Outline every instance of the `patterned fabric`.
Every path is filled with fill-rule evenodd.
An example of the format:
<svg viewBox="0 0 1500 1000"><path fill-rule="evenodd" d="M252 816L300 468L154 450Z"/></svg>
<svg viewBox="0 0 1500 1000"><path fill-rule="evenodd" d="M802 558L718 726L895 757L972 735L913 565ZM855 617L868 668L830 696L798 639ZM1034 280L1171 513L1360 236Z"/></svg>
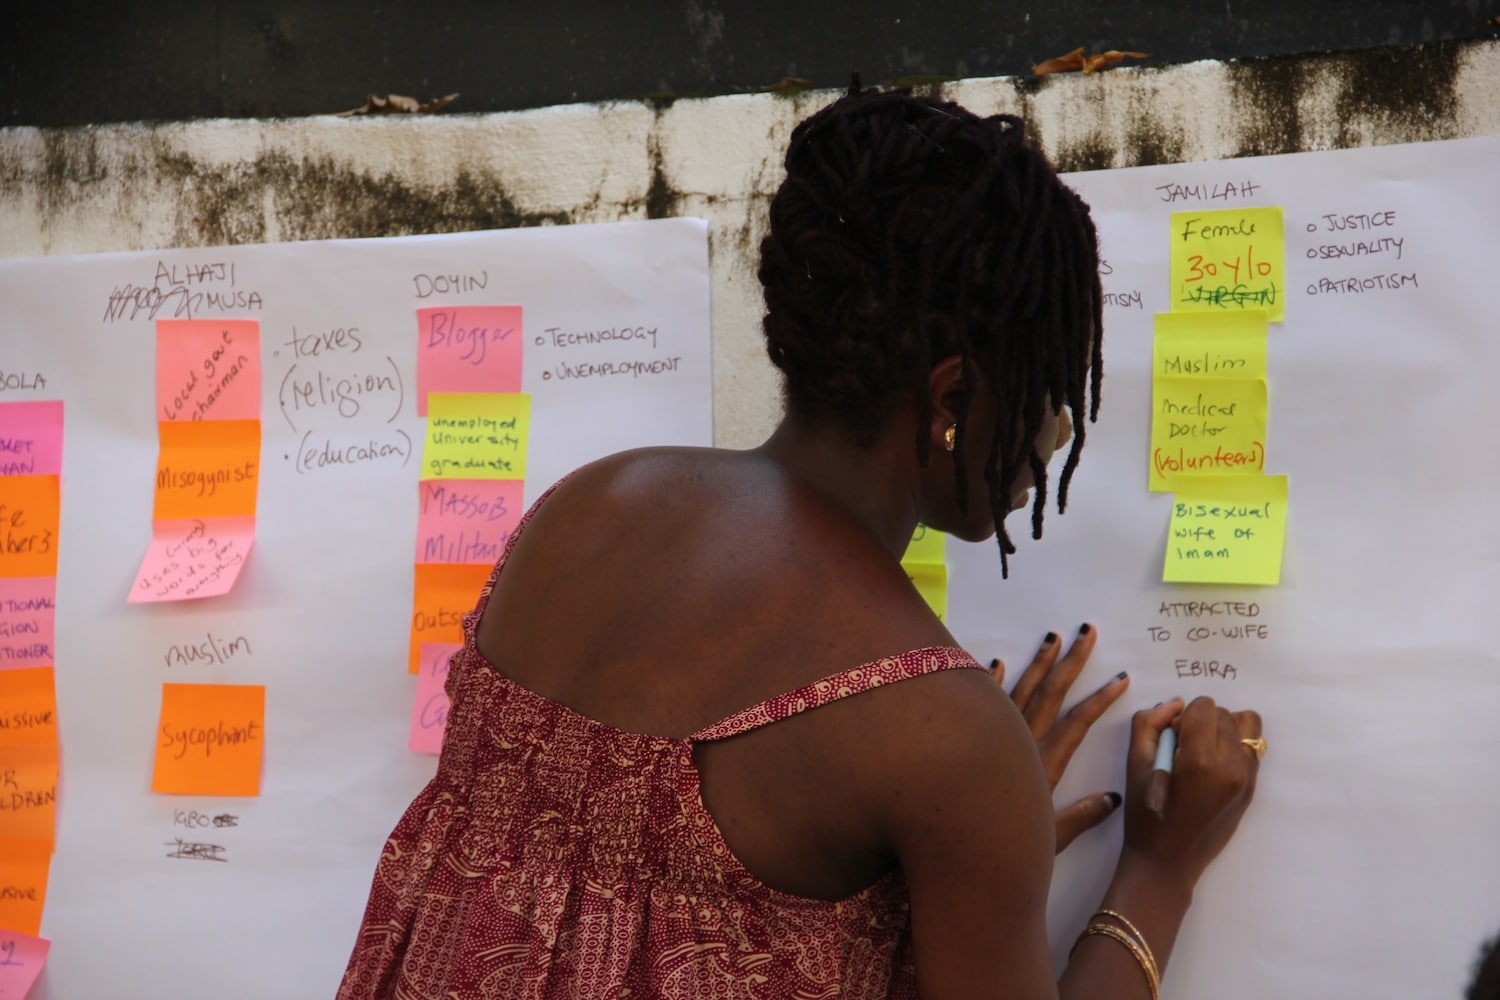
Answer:
<svg viewBox="0 0 1500 1000"><path fill-rule="evenodd" d="M503 556L464 626L466 643L452 660L447 688L452 701L438 773L406 811L382 851L362 926L338 996L342 1000L467 1000L472 997L517 1000L733 1000L915 997L906 887L899 870L846 900L831 902L793 896L766 887L738 863L701 800L692 744L742 733L873 687L944 669L980 667L966 652L946 646L920 649L857 667L742 711L683 740L622 731L571 711L505 678L475 648L475 628L505 560Z"/></svg>

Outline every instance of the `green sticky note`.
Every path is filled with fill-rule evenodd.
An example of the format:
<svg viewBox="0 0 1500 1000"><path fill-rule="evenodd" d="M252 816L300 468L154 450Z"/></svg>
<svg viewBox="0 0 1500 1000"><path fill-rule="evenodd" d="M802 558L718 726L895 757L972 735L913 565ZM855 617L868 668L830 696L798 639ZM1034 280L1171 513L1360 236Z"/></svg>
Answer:
<svg viewBox="0 0 1500 1000"><path fill-rule="evenodd" d="M903 563L903 567L911 580L941 622L945 620L947 600L947 570L945 565L941 564L920 563L916 564Z"/></svg>
<svg viewBox="0 0 1500 1000"><path fill-rule="evenodd" d="M531 405L529 393L429 393L427 401L427 425L423 455L423 478L495 479L522 480L525 476Z"/></svg>
<svg viewBox="0 0 1500 1000"><path fill-rule="evenodd" d="M1260 207L1171 213L1170 259L1171 311L1237 311L1249 309L1265 309L1273 323L1283 320L1286 282L1283 218L1281 207Z"/></svg>
<svg viewBox="0 0 1500 1000"><path fill-rule="evenodd" d="M1264 379L1228 379L1189 377L1158 377L1153 380L1151 438L1148 489L1157 492L1176 490L1184 477L1202 475L1235 475L1258 476L1264 472L1267 419L1267 393Z"/></svg>
<svg viewBox="0 0 1500 1000"><path fill-rule="evenodd" d="M945 564L945 534L918 523L902 560L903 565L926 564Z"/></svg>
<svg viewBox="0 0 1500 1000"><path fill-rule="evenodd" d="M1184 313L1156 313L1152 371L1154 377L1207 377L1265 379L1267 375L1267 314L1263 309L1243 312Z"/></svg>
<svg viewBox="0 0 1500 1000"><path fill-rule="evenodd" d="M1203 476L1182 478L1174 498L1163 571L1164 582L1276 585L1280 579L1287 511L1288 481L1285 475L1263 476Z"/></svg>

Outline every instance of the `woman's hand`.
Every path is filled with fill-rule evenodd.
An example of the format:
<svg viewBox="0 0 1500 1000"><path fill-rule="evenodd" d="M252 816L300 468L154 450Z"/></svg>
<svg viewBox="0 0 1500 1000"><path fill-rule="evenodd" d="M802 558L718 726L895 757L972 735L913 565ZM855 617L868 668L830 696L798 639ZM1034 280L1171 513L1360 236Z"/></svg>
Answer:
<svg viewBox="0 0 1500 1000"><path fill-rule="evenodd" d="M1062 643L1055 633L1049 633L1010 693L1036 739L1046 778L1054 791L1073 755L1091 727L1128 688L1128 676L1122 672L1059 717L1064 700L1087 661L1097 639L1096 631L1085 623L1064 656L1060 655ZM1077 836L1106 820L1122 801L1116 792L1095 793L1055 812L1057 853L1065 849ZM997 682L1004 682L1004 664L997 659L989 667Z"/></svg>
<svg viewBox="0 0 1500 1000"><path fill-rule="evenodd" d="M1262 719L1253 711L1229 712L1207 697L1199 697L1185 707L1179 698L1134 715L1128 763L1125 839L1122 863L1128 858L1140 860L1159 870L1169 872L1189 891L1207 866L1229 841L1252 798L1261 762L1254 749L1241 741L1262 736ZM1146 795L1161 734L1168 726L1176 727L1178 743L1161 813L1146 808Z"/></svg>

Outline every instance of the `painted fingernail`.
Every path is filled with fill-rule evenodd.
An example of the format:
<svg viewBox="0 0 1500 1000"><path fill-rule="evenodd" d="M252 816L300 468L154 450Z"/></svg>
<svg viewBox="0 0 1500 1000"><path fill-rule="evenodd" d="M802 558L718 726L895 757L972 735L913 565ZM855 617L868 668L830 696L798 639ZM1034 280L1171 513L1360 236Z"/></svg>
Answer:
<svg viewBox="0 0 1500 1000"><path fill-rule="evenodd" d="M1115 676L1114 681L1118 681L1123 680L1127 677L1127 672L1122 670Z"/></svg>
<svg viewBox="0 0 1500 1000"><path fill-rule="evenodd" d="M989 670L993 671L999 668L1001 662L998 658L994 658L989 666Z"/></svg>
<svg viewBox="0 0 1500 1000"><path fill-rule="evenodd" d="M1058 638L1057 633L1049 631L1044 638L1043 643L1044 646L1049 646L1057 642Z"/></svg>
<svg viewBox="0 0 1500 1000"><path fill-rule="evenodd" d="M1109 807L1110 811L1117 809L1123 801L1122 797L1118 792L1110 791L1105 794L1105 798L1109 801Z"/></svg>
<svg viewBox="0 0 1500 1000"><path fill-rule="evenodd" d="M1091 626L1087 623L1085 623L1080 626L1078 631L1080 635L1087 635L1091 630Z"/></svg>

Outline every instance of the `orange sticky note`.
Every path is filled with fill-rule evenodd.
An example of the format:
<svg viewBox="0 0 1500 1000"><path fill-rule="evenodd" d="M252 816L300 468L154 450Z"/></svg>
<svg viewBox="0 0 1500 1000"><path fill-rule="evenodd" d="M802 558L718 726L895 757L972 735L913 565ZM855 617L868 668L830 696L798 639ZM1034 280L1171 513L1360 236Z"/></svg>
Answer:
<svg viewBox="0 0 1500 1000"><path fill-rule="evenodd" d="M409 673L419 673L422 643L459 643L463 641L462 620L476 605L478 597L492 570L489 564L416 564L409 660Z"/></svg>
<svg viewBox="0 0 1500 1000"><path fill-rule="evenodd" d="M50 941L33 935L10 930L0 930L0 1000L24 1000L44 968L50 947Z"/></svg>
<svg viewBox="0 0 1500 1000"><path fill-rule="evenodd" d="M259 685L190 684L164 683L151 790L157 793L254 796L259 794L264 745L265 687Z"/></svg>
<svg viewBox="0 0 1500 1000"><path fill-rule="evenodd" d="M156 375L159 421L258 420L260 416L260 363L259 324L256 320L198 319L190 320L157 320L157 358Z"/></svg>
<svg viewBox="0 0 1500 1000"><path fill-rule="evenodd" d="M60 499L59 477L55 475L4 476L0 497L0 577L55 577L57 573L57 551Z"/></svg>
<svg viewBox="0 0 1500 1000"><path fill-rule="evenodd" d="M34 935L39 931L46 894L51 860L51 845L46 841L33 839L0 837L0 928Z"/></svg>
<svg viewBox="0 0 1500 1000"><path fill-rule="evenodd" d="M0 746L0 837L38 840L50 845L54 842L59 753L56 742Z"/></svg>
<svg viewBox="0 0 1500 1000"><path fill-rule="evenodd" d="M56 699L53 667L48 666L0 671L0 747L20 744L57 743Z"/></svg>
<svg viewBox="0 0 1500 1000"><path fill-rule="evenodd" d="M255 518L245 516L184 520L159 520L153 522L153 538L130 590L128 604L195 599L223 595L233 587L248 558L254 540Z"/></svg>
<svg viewBox="0 0 1500 1000"><path fill-rule="evenodd" d="M260 422L256 420L212 420L195 422L159 422L160 447L153 518L161 520L245 516L255 514L260 454Z"/></svg>

